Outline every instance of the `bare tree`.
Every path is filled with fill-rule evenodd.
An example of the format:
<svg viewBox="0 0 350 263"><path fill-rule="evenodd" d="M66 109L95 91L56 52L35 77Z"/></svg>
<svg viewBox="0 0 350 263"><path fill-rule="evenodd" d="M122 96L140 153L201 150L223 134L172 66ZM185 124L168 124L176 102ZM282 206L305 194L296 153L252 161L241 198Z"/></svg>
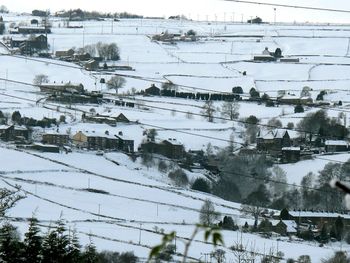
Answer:
<svg viewBox="0 0 350 263"><path fill-rule="evenodd" d="M241 212L245 215L249 215L253 216L255 221L254 222L254 228L257 228L258 224L258 219L261 214L264 210L265 209L259 206L243 205L241 205Z"/></svg>
<svg viewBox="0 0 350 263"><path fill-rule="evenodd" d="M90 44L92 45L86 45L84 48L84 53L87 53L91 55L89 56L93 56L92 57L96 55L96 45L94 44Z"/></svg>
<svg viewBox="0 0 350 263"><path fill-rule="evenodd" d="M25 197L19 194L20 189L19 185L18 188L16 185L17 190L10 190L6 188L0 188L0 219L3 219L6 214L6 212L10 209L15 206L16 203L20 200L24 198Z"/></svg>
<svg viewBox="0 0 350 263"><path fill-rule="evenodd" d="M214 115L215 109L213 101L209 100L207 101L206 101L202 108L201 113L201 114L205 115L205 116L208 120L209 122L213 122L214 118Z"/></svg>
<svg viewBox="0 0 350 263"><path fill-rule="evenodd" d="M126 82L124 78L120 76L113 76L107 83L107 87L110 89L115 89L117 94L118 94L118 90L124 87L124 86Z"/></svg>
<svg viewBox="0 0 350 263"><path fill-rule="evenodd" d="M237 102L233 101L228 101L223 103L221 110L221 115L230 119L231 120L237 119L239 115L239 109L240 105Z"/></svg>
<svg viewBox="0 0 350 263"><path fill-rule="evenodd" d="M278 166L274 166L272 169L272 176L271 185L273 189L273 192L275 196L280 196L287 191L287 180L286 173L282 168Z"/></svg>
<svg viewBox="0 0 350 263"><path fill-rule="evenodd" d="M214 222L220 218L220 213L216 211L214 205L211 200L207 199L204 203L200 210L200 223L206 226L211 226Z"/></svg>
<svg viewBox="0 0 350 263"><path fill-rule="evenodd" d="M44 83L48 83L49 81L49 80L48 76L43 74L38 74L40 75L36 75L33 80L33 84L36 85L40 85Z"/></svg>
<svg viewBox="0 0 350 263"><path fill-rule="evenodd" d="M225 253L227 253L223 250L221 249L217 249L210 254L212 258L214 258L215 259L217 263L221 263L225 262Z"/></svg>
<svg viewBox="0 0 350 263"><path fill-rule="evenodd" d="M283 126L281 121L277 118L273 117L275 118L270 119L267 123L268 128L269 130L273 130L278 128L282 128L282 126Z"/></svg>

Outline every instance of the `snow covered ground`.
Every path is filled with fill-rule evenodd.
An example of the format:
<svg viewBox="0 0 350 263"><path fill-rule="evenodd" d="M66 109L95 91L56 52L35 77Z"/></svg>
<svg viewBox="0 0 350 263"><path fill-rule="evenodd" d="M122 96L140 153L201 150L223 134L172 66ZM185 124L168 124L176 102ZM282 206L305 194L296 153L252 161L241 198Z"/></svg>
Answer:
<svg viewBox="0 0 350 263"><path fill-rule="evenodd" d="M347 113L350 101L349 87L350 83L349 28L336 26L258 25L213 23L189 21L136 20L75 22L71 25L83 25L82 29L66 29L62 20L54 18L52 32L48 35L51 52L102 42L108 43L116 42L120 48L121 58L116 64L132 66L136 71L118 71L114 73L126 75L126 84L121 93L144 90L154 83L159 87L168 80L178 85L180 91L195 92L222 91L231 92L233 86L241 86L246 94L252 87L275 98L278 90L299 95L304 85L312 88L313 99L322 88L331 91L324 99L331 102L343 101L342 107L328 106L328 115L336 118L340 111ZM88 243L88 234L92 232L97 248L121 251L133 250L137 256L147 257L150 247L161 242L161 228L166 232L177 230L179 240L190 236L198 220L199 210L205 199L210 198L222 215L231 215L238 224L252 223L254 219L243 216L239 210L240 204L232 203L213 196L173 186L165 174L154 168L145 168L139 161L133 162L128 156L118 153L109 153L99 157L93 152L77 151L67 154L50 154L9 149L6 144L0 144L0 187L20 187L27 197L9 212L12 217L29 218L34 211L41 222L48 225L59 218L61 211L71 227L77 227L82 242ZM241 122L224 119L219 112L223 102L214 102L216 119L210 124L202 115L203 101L175 98L134 96L124 100L136 103L136 108L120 107L112 104L92 105L76 105L72 108L45 101L46 95L40 93L38 88L30 85L37 74L46 74L51 82L63 82L82 83L87 90L101 90L108 93L106 85L100 85L100 78L110 79L111 75L89 72L74 64L52 59L30 58L9 55L7 49L0 45L0 110L7 115L18 109L23 116L40 119L44 117L57 118L61 115L66 115L67 124L61 124L58 131L74 133L81 130L116 133L120 131L135 140L135 150L144 139L143 130L156 127L159 139L175 138L184 145L187 150L205 150L209 142L215 147L227 147L232 134L238 145L245 142ZM242 238L242 242L260 253L277 248L283 252L286 258L309 254L314 262L320 262L321 258L329 256L343 244L335 243L320 247L316 244L275 238L269 239L246 233L223 231L228 262L235 260L228 248ZM240 102L240 119L255 115L264 125L273 117L280 118L284 127L290 122L297 124L306 114L319 108L306 108L306 112L295 114L292 106L267 107L249 102ZM345 153L281 166L287 173L288 182L299 184L303 176L310 171L317 173L331 160L344 162L350 158L349 154ZM113 127L103 124L89 124L81 122L81 110L88 111L93 108L97 113L116 116L121 112L131 120L139 123L123 124ZM150 41L150 35L167 31L174 33L185 32L190 29L197 31L200 38L198 42L169 45ZM284 55L299 58L300 63L256 63L251 61L254 55L260 54L266 46L271 52L280 46ZM213 250L212 246L203 242L202 235L197 236L190 251L191 256L196 258ZM4 15L5 22L30 22L31 16ZM196 173L187 173L191 181L203 175ZM23 234L28 226L24 223L16 223ZM183 244L179 241L178 250L183 251Z"/></svg>

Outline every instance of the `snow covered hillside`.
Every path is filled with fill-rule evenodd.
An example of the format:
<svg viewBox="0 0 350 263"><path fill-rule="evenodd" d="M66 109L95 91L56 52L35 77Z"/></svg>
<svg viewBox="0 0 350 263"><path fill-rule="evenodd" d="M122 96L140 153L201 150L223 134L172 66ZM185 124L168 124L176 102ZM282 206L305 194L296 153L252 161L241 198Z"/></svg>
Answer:
<svg viewBox="0 0 350 263"><path fill-rule="evenodd" d="M269 120L279 118L282 126L294 139L301 134L296 125L309 114L324 108L330 117L338 118L345 126L349 124L350 89L350 28L341 26L246 24L147 19L71 22L77 28L66 28L62 19L52 18L52 33L48 35L49 53L95 44L100 41L104 43L116 43L120 49L121 60L110 63L114 66L129 66L134 70L89 71L77 63L63 61L55 58L30 57L12 53L0 43L0 111L10 120L13 112L19 111L22 117L38 119L65 119L56 126L33 129L33 140L39 142L42 138L41 133L57 133L71 136L80 132L109 135L120 134L133 140L135 153L146 139L145 132L155 128L157 140L169 140L183 145L186 151L207 151L210 145L214 153L232 144L234 153L245 146L249 150L257 144L248 142L245 119L252 115L258 117L261 132L269 132ZM205 200L210 199L222 216L231 216L238 226L254 224L254 217L241 212L241 204L227 201L218 197L191 189L190 185L198 178L216 179L202 170L186 171L190 183L178 188L168 177L167 172L160 172L156 165L147 166L138 158L132 159L129 155L114 151L90 151L85 147L73 147L59 153L44 153L0 141L0 187L19 189L26 197L10 210L8 217L24 234L28 227L27 220L34 213L42 226L43 232L62 215L69 227L76 228L83 244L87 244L91 233L98 250L133 251L141 258L147 258L151 248L160 243L164 233L177 232L176 252L183 253L184 246L199 220L199 212ZM341 242L333 242L320 246L317 242L278 236L267 237L247 232L222 230L225 245L217 247L226 251L226 262L235 262L236 258L230 247L241 243L260 257L271 252L281 251L283 261L289 258L297 259L301 255L310 255L313 262L319 262L341 248L349 252L350 246ZM207 113L203 112L204 100L158 96L145 96L142 92L153 84L159 88L169 81L177 86L176 92L194 92L232 94L232 88L239 86L243 88L242 101L238 102L239 117L231 119L222 113L223 101L213 101L213 121L209 123ZM54 96L43 93L32 81L39 74L45 74L51 84L70 83L81 83L88 92L100 92L104 97L100 103L62 103L52 100ZM315 157L292 164L278 165L286 172L288 184L299 184L308 172L318 173L329 162L346 162L350 157L348 153L325 155L321 152ZM315 101L321 90L327 91L324 97L324 104L304 106L304 112L295 113L294 106L287 103L266 107L264 103L248 100L251 87L275 100L280 92L297 99L305 86L309 87L309 98ZM171 44L152 40L152 35L167 31L171 33L184 33L191 29L197 32L199 41ZM195 237L188 255L198 260L214 250L213 245L204 241L202 232ZM261 55L266 46L271 51L280 48L286 58L297 58L299 62L267 61L254 61L254 56ZM117 118L121 113L130 121L114 124L92 123L84 119L85 114ZM115 74L121 75L127 81L118 94L105 83ZM6 23L30 22L33 17L7 14L3 17ZM124 106L121 101L131 103L133 107ZM3 40L14 36L6 33Z"/></svg>

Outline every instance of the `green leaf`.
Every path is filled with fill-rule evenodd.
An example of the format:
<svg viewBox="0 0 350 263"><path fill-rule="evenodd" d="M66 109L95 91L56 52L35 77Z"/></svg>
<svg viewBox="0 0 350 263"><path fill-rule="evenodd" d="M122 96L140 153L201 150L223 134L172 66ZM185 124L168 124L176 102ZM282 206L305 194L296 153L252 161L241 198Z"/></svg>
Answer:
<svg viewBox="0 0 350 263"><path fill-rule="evenodd" d="M150 252L149 259L153 259L152 258L157 256L157 254L158 256L163 247L163 244L153 247L151 251Z"/></svg>
<svg viewBox="0 0 350 263"><path fill-rule="evenodd" d="M211 229L207 229L205 232L204 237L204 239L206 242L211 234Z"/></svg>
<svg viewBox="0 0 350 263"><path fill-rule="evenodd" d="M217 232L214 232L213 235L213 242L214 246L218 246L216 245L221 244L223 245L224 244L221 233Z"/></svg>

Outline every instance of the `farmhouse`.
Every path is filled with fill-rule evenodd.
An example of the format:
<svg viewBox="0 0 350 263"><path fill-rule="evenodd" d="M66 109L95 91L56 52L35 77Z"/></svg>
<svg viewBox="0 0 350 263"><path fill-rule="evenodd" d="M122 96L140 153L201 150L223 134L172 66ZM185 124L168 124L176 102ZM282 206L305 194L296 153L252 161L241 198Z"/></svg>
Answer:
<svg viewBox="0 0 350 263"><path fill-rule="evenodd" d="M69 136L68 134L64 134L52 131L53 132L48 132L44 134L43 135L42 142L45 144L59 145L60 146L67 145L69 141Z"/></svg>
<svg viewBox="0 0 350 263"><path fill-rule="evenodd" d="M129 153L133 153L134 151L134 140L128 138L120 131L116 137L118 140L118 147L117 145L118 150Z"/></svg>
<svg viewBox="0 0 350 263"><path fill-rule="evenodd" d="M47 37L43 35L38 35L40 36L36 36L27 38L20 37L22 38L16 38L12 37L10 40L10 47L13 48L17 48L20 50L21 54L30 55L31 55L36 52L42 50L47 49L48 45L47 44Z"/></svg>
<svg viewBox="0 0 350 263"><path fill-rule="evenodd" d="M98 69L99 67L99 62L93 59L89 59L84 65L84 68L89 71L94 71Z"/></svg>
<svg viewBox="0 0 350 263"><path fill-rule="evenodd" d="M290 147L291 145L291 140L289 134L287 130L285 130L281 132L278 130L274 131L270 131L265 134L259 131L258 135L257 136L257 149L261 151L266 151L270 152L277 151L281 151L283 147Z"/></svg>
<svg viewBox="0 0 350 263"><path fill-rule="evenodd" d="M285 163L291 163L298 162L300 159L300 155L301 151L300 147L283 147L282 150L282 162Z"/></svg>
<svg viewBox="0 0 350 263"><path fill-rule="evenodd" d="M30 135L30 131L25 127L21 126L9 125L0 125L0 139L6 141L11 141L17 139L23 139L28 140Z"/></svg>
<svg viewBox="0 0 350 263"><path fill-rule="evenodd" d="M349 149L349 145L347 141L341 140L326 140L325 143L325 151L328 152L341 152L348 151Z"/></svg>
<svg viewBox="0 0 350 263"><path fill-rule="evenodd" d="M151 87L150 87L146 89L145 90L145 94L150 95L159 96L161 94L161 90L157 87L156 88L155 84L152 84Z"/></svg>
<svg viewBox="0 0 350 263"><path fill-rule="evenodd" d="M277 233L283 236L292 235L297 233L297 229L298 229L297 223L293 220L270 220L270 221L272 225L272 230Z"/></svg>
<svg viewBox="0 0 350 263"><path fill-rule="evenodd" d="M178 142L174 139L169 138L168 140L164 140L159 143L151 141L146 142L141 144L141 151L146 152L160 154L165 156L171 159L180 159L184 158L185 154L185 150L183 145Z"/></svg>
<svg viewBox="0 0 350 263"><path fill-rule="evenodd" d="M55 56L59 58L64 57L72 57L74 55L75 51L72 49L68 49L70 50L61 51L57 51L55 52Z"/></svg>
<svg viewBox="0 0 350 263"><path fill-rule="evenodd" d="M116 117L116 121L119 122L124 123L128 123L131 121L122 113L121 113Z"/></svg>

